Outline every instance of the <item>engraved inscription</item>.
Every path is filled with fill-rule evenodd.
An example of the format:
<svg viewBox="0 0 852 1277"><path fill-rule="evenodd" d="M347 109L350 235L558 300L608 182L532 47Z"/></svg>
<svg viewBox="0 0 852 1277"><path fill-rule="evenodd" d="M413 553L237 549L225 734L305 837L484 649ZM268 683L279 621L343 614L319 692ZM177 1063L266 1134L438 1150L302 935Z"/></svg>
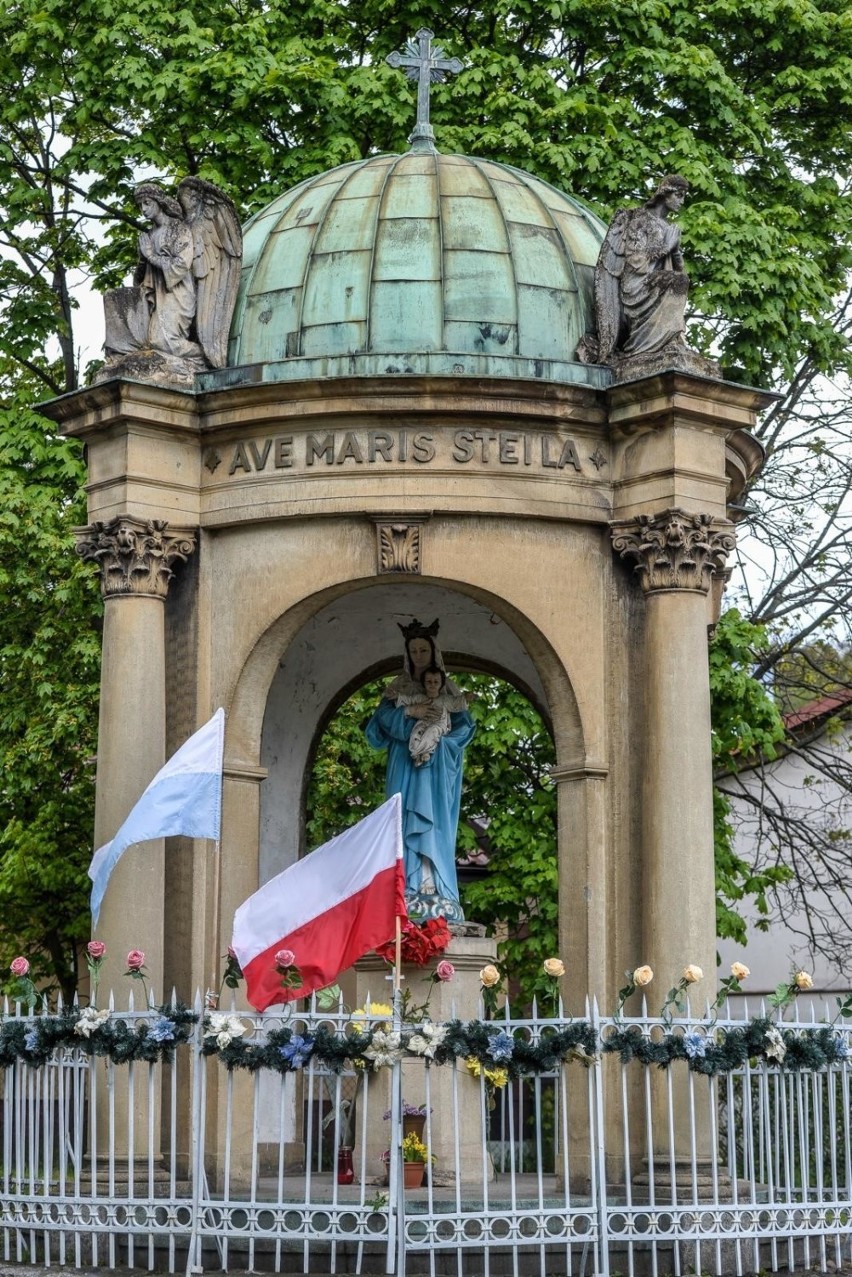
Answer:
<svg viewBox="0 0 852 1277"><path fill-rule="evenodd" d="M459 430L443 432L404 429L400 430L358 430L309 432L303 435L278 435L234 443L223 453L229 477L273 473L286 468L316 472L330 468L349 472L370 467L441 465L455 467L514 468L516 472L585 474L575 440L555 432L530 433L508 430ZM599 444L590 459L598 471L606 461L606 456Z"/></svg>

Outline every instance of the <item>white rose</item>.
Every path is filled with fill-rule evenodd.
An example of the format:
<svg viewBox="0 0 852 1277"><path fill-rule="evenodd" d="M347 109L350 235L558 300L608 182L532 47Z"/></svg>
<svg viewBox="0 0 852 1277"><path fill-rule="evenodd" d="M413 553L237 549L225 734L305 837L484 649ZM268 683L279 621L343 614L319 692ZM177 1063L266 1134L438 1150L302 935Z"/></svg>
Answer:
<svg viewBox="0 0 852 1277"><path fill-rule="evenodd" d="M561 959L555 957L544 960L543 966L544 971L549 977L556 978L562 977L565 973L565 966Z"/></svg>
<svg viewBox="0 0 852 1277"><path fill-rule="evenodd" d="M684 969L682 975L683 980L688 984L692 984L700 981L703 977L703 971L701 967L695 964L689 964Z"/></svg>
<svg viewBox="0 0 852 1277"><path fill-rule="evenodd" d="M813 988L813 977L807 972L802 970L796 973L794 977L794 982L798 990L806 991Z"/></svg>
<svg viewBox="0 0 852 1277"><path fill-rule="evenodd" d="M750 970L745 964L738 962L734 962L731 966L731 974L736 980L740 982L748 978L750 974Z"/></svg>
<svg viewBox="0 0 852 1277"><path fill-rule="evenodd" d="M632 977L632 981L635 987L640 988L649 985L653 979L653 973L652 969L648 964L638 966L634 971Z"/></svg>
<svg viewBox="0 0 852 1277"><path fill-rule="evenodd" d="M492 987L496 985L500 982L500 974L497 968L493 964L488 964L481 969L479 974L482 985L486 987Z"/></svg>

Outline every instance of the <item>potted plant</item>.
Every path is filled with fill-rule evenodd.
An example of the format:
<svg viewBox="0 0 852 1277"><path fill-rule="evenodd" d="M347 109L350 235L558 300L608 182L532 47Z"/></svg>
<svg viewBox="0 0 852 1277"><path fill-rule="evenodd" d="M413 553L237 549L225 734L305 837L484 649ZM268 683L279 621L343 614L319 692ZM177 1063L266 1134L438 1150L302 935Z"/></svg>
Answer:
<svg viewBox="0 0 852 1277"><path fill-rule="evenodd" d="M413 1133L419 1138L423 1138L427 1114L431 1109L427 1110L427 1105L414 1105L404 1101L401 1110L403 1136ZM390 1120L393 1111L389 1109L384 1114L384 1120Z"/></svg>
<svg viewBox="0 0 852 1277"><path fill-rule="evenodd" d="M421 1187L429 1154L426 1146L420 1138L412 1132L404 1137L402 1143L404 1185L406 1189Z"/></svg>

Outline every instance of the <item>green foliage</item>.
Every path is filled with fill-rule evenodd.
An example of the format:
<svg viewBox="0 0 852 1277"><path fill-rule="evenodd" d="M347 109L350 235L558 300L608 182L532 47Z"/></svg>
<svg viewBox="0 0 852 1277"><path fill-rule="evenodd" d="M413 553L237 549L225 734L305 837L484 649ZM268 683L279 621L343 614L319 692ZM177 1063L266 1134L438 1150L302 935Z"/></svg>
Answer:
<svg viewBox="0 0 852 1277"><path fill-rule="evenodd" d="M306 802L306 844L313 849L356 823L385 800L385 754L371 749L364 735L364 729L382 694L384 680L367 684L349 698L331 719L319 743L310 774Z"/></svg>
<svg viewBox="0 0 852 1277"><path fill-rule="evenodd" d="M487 875L463 888L463 904L468 915L498 931L498 958L513 985L517 984L523 1003L550 993L552 983L542 971L542 961L558 954L558 881L556 829L556 788L549 778L549 768L555 764L554 746L548 728L527 696L506 682L482 676L458 676L457 682L477 695L470 709L479 730L467 751L458 845L459 853L476 850L478 833L485 825L485 843L489 858Z"/></svg>
<svg viewBox="0 0 852 1277"><path fill-rule="evenodd" d="M99 666L100 596L91 571L75 556L70 529L86 519L81 487L84 473L79 443L55 439L44 420L29 409L25 392L0 402L0 591L7 605L0 611L0 811L0 965L6 968L17 952L28 955L35 977L58 982L67 995L76 984L75 942L88 937L87 868L91 852Z"/></svg>
<svg viewBox="0 0 852 1277"><path fill-rule="evenodd" d="M621 202L645 196L663 171L682 171L695 191L683 215L684 245L694 279L697 341L720 343L725 363L755 381L790 374L805 354L825 369L842 366L849 355L830 318L849 263L849 197L838 176L850 168L852 0L717 0L698 8L689 0L554 0L546 4L492 0L478 7L363 0L357 6L322 0L293 5L280 0L203 0L189 7L175 0L17 0L0 12L0 201L8 213L3 235L11 252L0 271L0 304L9 317L0 347L58 387L73 383L72 305L68 295L68 270L91 269L97 286L117 282L135 257L136 218L129 192L139 171L171 178L194 172L223 184L246 212L257 210L277 192L331 166L383 150L403 150L413 122L416 88L384 63L421 24L432 27L449 53L461 55L467 66L451 83L433 86L432 116L441 147L516 164L592 202L607 216ZM51 332L62 344L62 367L51 372L44 366L44 342Z"/></svg>
<svg viewBox="0 0 852 1277"><path fill-rule="evenodd" d="M710 674L713 759L716 772L733 770L758 758L773 759L786 733L778 706L762 684L751 673L758 654L767 641L764 629L745 620L735 608L723 613L710 644L709 658ZM782 865L758 869L735 853L730 800L718 788L714 788L714 843L717 897L717 936L747 943L746 923L734 906L748 896L768 924L769 906L767 896L772 887L789 879L790 871Z"/></svg>

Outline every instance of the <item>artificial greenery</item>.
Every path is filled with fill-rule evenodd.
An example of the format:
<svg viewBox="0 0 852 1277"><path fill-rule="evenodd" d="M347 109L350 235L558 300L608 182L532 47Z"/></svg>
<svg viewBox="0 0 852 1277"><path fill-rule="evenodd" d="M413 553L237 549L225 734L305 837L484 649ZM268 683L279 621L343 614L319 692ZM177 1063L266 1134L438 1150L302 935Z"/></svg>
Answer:
<svg viewBox="0 0 852 1277"><path fill-rule="evenodd" d="M646 1037L640 1029L618 1027L606 1037L601 1048L603 1053L617 1053L624 1064L634 1061L664 1069L679 1060L686 1060L690 1070L710 1077L735 1071L748 1064L764 1063L790 1072L817 1071L831 1065L843 1063L849 1055L845 1037L838 1035L831 1026L800 1030L784 1029L766 1018L756 1017L743 1027L701 1031L705 1026L695 1025L689 1031Z"/></svg>
<svg viewBox="0 0 852 1277"><path fill-rule="evenodd" d="M106 1057L116 1065L143 1062L171 1061L176 1047L190 1042L198 1016L182 1004L170 1004L153 1008L136 1021L87 1008L75 1009L56 1015L42 1015L26 1018L8 1018L0 1022L0 1067L8 1067L20 1060L31 1067L39 1068L49 1061L56 1051L73 1049L91 1056Z"/></svg>
<svg viewBox="0 0 852 1277"><path fill-rule="evenodd" d="M215 1016L204 1017L201 1054L217 1058L230 1071L292 1073L311 1063L334 1075L349 1070L371 1071L403 1059L428 1059L433 1065L476 1061L484 1071L497 1069L513 1080L552 1072L573 1060L589 1066L603 1054L617 1054L622 1062L665 1068L683 1060L692 1072L712 1077L760 1064L793 1073L818 1071L844 1063L851 1056L846 1037L830 1025L795 1030L760 1016L737 1028L695 1023L680 1030L645 1033L642 1028L617 1022L606 1031L600 1046L595 1028L586 1019L545 1025L535 1040L502 1021L454 1021L429 1027L435 1038L427 1056L423 1049L423 1024L405 1025L395 1034L387 1022L341 1032L322 1026L303 1035L289 1025L271 1031L260 1041L243 1041L244 1025L238 1014ZM135 1021L86 1008L53 1015L10 1017L0 1021L0 1069L19 1062L39 1069L59 1051L76 1050L91 1057L105 1057L115 1064L171 1062L176 1048L191 1042L199 1017L182 1004L156 1006ZM218 1041L217 1024L231 1031Z"/></svg>
<svg viewBox="0 0 852 1277"><path fill-rule="evenodd" d="M398 1034L393 1034L388 1023L365 1031L335 1032L324 1027L303 1036L287 1026L269 1033L262 1042L247 1042L237 1036L221 1047L212 1034L204 1039L202 1051L206 1055L216 1055L229 1070L238 1069L253 1072L268 1068L281 1074L301 1070L310 1059L336 1074L349 1067L368 1069L376 1067L375 1057L370 1053L381 1037L382 1046L388 1045L388 1055L397 1058L426 1058L424 1052L412 1045L412 1040L422 1035L423 1025L404 1026ZM514 1078L552 1071L562 1062L574 1058L593 1058L595 1050L595 1033L588 1021L574 1021L561 1027L544 1030L537 1042L506 1032L499 1023L453 1020L444 1025L430 1027L438 1032L439 1041L428 1057L437 1065L473 1058L489 1068L498 1062Z"/></svg>

